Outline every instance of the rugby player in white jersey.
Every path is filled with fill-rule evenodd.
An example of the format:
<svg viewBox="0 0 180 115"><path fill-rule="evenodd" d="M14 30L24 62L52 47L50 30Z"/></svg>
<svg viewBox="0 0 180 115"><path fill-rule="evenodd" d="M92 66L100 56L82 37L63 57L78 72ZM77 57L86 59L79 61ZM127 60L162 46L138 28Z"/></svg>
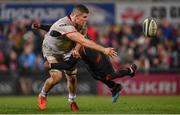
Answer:
<svg viewBox="0 0 180 115"><path fill-rule="evenodd" d="M56 63L60 63L65 61L69 61L71 56L72 50L75 46L77 42L78 43L86 47L88 47L101 52L111 57L117 56L117 52L112 48L106 48L102 46L97 44L90 40L84 38L84 35L77 31L76 27L80 25L81 26L85 23L87 22L88 18L89 10L83 5L76 5L70 15L64 17L60 19L53 24L48 32L45 36L42 46L43 55L49 64ZM38 102L38 106L41 110L45 110L46 108L46 104L47 94L54 85L55 85L61 80L62 76L62 71L64 70L50 68L52 69L49 70L50 76L45 82L40 94L39 93ZM71 67L73 68L64 71L67 79L67 85L69 93L69 98L70 106L72 111L78 111L78 107L75 101L76 95L76 91L77 79L76 81L77 70L75 66Z"/></svg>

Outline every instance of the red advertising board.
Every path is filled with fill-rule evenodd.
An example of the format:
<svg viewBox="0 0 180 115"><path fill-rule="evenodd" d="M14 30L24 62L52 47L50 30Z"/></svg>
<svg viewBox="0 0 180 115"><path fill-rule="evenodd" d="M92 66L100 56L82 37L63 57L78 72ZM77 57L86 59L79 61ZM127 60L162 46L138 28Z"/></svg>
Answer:
<svg viewBox="0 0 180 115"><path fill-rule="evenodd" d="M152 74L146 75L142 74L138 74L133 78L126 77L121 79L116 79L115 82L122 83L123 87L123 89L121 93L121 95L180 95L180 74L169 74L165 73L167 74ZM98 82L97 86L98 94L101 95L110 95L111 93L109 89L103 84L99 82Z"/></svg>

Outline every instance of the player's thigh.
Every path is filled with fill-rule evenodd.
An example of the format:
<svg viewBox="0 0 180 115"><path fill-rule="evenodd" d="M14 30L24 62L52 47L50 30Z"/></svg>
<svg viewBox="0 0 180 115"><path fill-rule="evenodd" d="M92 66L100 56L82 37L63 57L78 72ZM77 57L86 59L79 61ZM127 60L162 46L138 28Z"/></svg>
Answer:
<svg viewBox="0 0 180 115"><path fill-rule="evenodd" d="M56 80L57 81L59 81L62 77L62 71L61 71L57 69L50 69L49 72L52 78ZM54 63L58 63L60 61L56 58L58 57L52 56L46 56L46 57L48 64Z"/></svg>
<svg viewBox="0 0 180 115"><path fill-rule="evenodd" d="M46 60L47 60L49 64L54 63L58 63L57 57L53 56L46 56Z"/></svg>
<svg viewBox="0 0 180 115"><path fill-rule="evenodd" d="M104 73L109 74L113 73L114 71L114 69L111 62L110 61L109 57L105 56L107 55L101 54L101 60L100 58L98 65L97 63L97 68L101 68L100 71L101 69Z"/></svg>
<svg viewBox="0 0 180 115"><path fill-rule="evenodd" d="M77 69L75 65L73 68L72 66L72 68L68 70L64 70L64 72L66 76L67 80L69 80L76 79L77 75Z"/></svg>

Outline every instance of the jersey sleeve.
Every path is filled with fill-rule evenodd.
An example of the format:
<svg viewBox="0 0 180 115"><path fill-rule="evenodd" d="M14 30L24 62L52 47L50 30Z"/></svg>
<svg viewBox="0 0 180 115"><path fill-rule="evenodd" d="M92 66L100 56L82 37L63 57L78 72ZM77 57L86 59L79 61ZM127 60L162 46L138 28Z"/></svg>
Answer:
<svg viewBox="0 0 180 115"><path fill-rule="evenodd" d="M45 25L41 24L40 29L41 29L48 32L50 30L51 26L52 25Z"/></svg>
<svg viewBox="0 0 180 115"><path fill-rule="evenodd" d="M56 26L58 27L56 28L58 32L59 32L63 35L75 32L77 32L76 28L73 26L69 24L61 24Z"/></svg>

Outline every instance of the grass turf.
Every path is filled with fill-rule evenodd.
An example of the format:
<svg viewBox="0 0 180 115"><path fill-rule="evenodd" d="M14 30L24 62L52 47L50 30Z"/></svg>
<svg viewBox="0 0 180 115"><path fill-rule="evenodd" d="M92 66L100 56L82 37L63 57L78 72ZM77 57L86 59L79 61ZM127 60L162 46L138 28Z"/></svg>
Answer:
<svg viewBox="0 0 180 115"><path fill-rule="evenodd" d="M165 114L169 113L173 114L176 113L180 113L180 96L126 96L122 96L116 103L112 103L111 101L111 97L93 96L78 96L77 100L80 110L76 113L85 114L89 113L92 114L127 114L125 113L132 114L130 113L136 114L140 113L147 114L149 113L154 114L154 113L159 114ZM18 96L20 97L8 96L1 96L0 99L0 114L52 114L72 114L72 113L69 108L69 105L67 101L67 97L63 96L49 96L48 99L48 104L47 102L48 109L44 111L40 111L37 107L37 97L26 97Z"/></svg>

